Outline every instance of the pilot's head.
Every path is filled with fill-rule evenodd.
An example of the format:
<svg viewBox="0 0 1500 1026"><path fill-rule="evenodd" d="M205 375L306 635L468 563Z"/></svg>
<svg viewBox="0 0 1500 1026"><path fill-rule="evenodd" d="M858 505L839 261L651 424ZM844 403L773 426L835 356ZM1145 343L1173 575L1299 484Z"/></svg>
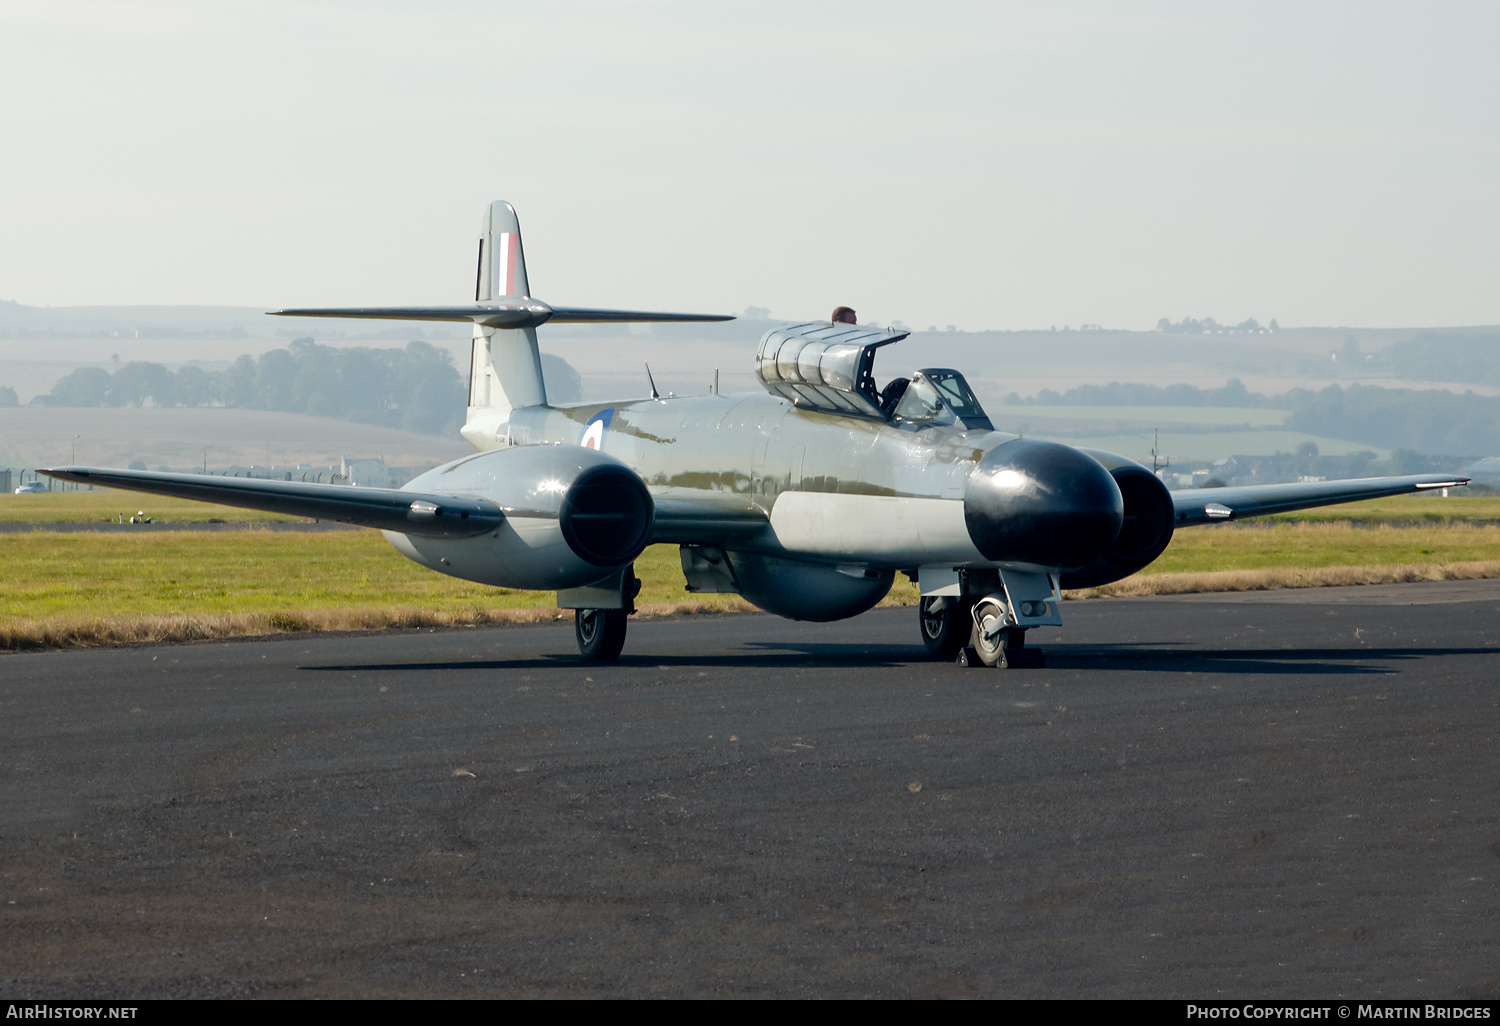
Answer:
<svg viewBox="0 0 1500 1026"><path fill-rule="evenodd" d="M835 309L829 320L833 323L838 323L857 324L857 316L854 310L845 306L840 306Z"/></svg>

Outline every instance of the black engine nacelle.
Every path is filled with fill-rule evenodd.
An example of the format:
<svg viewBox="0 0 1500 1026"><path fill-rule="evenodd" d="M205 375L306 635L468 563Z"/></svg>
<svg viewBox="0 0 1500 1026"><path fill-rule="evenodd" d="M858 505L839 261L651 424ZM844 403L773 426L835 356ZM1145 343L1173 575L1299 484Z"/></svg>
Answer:
<svg viewBox="0 0 1500 1026"><path fill-rule="evenodd" d="M1118 486L1124 501L1124 521L1119 533L1105 553L1079 569L1062 575L1061 584L1066 589L1095 587L1125 578L1139 571L1159 557L1170 542L1174 528L1174 505L1169 490L1150 470L1119 455L1095 450L1085 450L1107 468Z"/></svg>

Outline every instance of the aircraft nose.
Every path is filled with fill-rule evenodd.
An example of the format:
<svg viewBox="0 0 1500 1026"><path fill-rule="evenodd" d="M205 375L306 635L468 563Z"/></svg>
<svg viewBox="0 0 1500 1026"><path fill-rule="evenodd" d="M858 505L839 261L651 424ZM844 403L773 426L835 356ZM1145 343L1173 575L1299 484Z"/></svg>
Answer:
<svg viewBox="0 0 1500 1026"><path fill-rule="evenodd" d="M1122 528L1124 511L1122 495L1112 476L1094 459L1075 448L1055 443L1019 439L1006 442L986 454L969 478L964 498L965 523L976 547L988 559L1000 562L1018 562L1068 570L1087 564L1107 550Z"/></svg>

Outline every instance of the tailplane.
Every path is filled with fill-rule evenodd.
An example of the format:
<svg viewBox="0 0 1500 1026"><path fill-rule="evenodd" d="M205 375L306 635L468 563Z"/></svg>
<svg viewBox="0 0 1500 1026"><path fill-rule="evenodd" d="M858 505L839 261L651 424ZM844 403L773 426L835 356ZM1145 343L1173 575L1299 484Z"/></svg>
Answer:
<svg viewBox="0 0 1500 1026"><path fill-rule="evenodd" d="M508 444L508 418L513 409L547 405L535 328L549 321L587 323L726 321L733 316L552 306L531 297L518 219L511 204L499 200L488 206L481 223L473 305L459 306L286 309L272 314L284 316L467 322L474 324L468 414L462 435L479 450Z"/></svg>

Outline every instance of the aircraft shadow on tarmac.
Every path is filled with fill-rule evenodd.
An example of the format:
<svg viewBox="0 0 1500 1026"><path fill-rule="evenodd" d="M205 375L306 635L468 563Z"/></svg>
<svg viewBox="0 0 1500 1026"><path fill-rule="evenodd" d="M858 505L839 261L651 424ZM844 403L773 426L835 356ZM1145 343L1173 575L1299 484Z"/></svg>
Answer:
<svg viewBox="0 0 1500 1026"><path fill-rule="evenodd" d="M1091 645L1062 643L1044 647L1048 670L1089 670L1119 672L1248 674L1259 675L1336 675L1397 673L1402 662L1442 656L1495 655L1494 648L1386 647L1186 650L1158 643L1150 645ZM312 672L435 672L469 670L584 669L603 670L612 665L623 669L708 667L737 668L892 668L930 662L916 645L752 642L745 646L750 652L688 655L626 655L611 664L582 663L570 654L502 660L368 663L300 666L301 670ZM1006 671L1030 675L1047 670Z"/></svg>
<svg viewBox="0 0 1500 1026"><path fill-rule="evenodd" d="M610 666L624 669L705 667L740 668L800 668L815 667L840 668L890 668L928 661L922 655L920 647L909 645L831 644L786 644L768 643L750 643L747 648L762 650L752 654L725 652L716 654L680 655L625 654L607 663L581 661L575 656L567 653L510 660L443 661L437 662L349 664L298 667L302 670L336 672L553 669L607 670Z"/></svg>

